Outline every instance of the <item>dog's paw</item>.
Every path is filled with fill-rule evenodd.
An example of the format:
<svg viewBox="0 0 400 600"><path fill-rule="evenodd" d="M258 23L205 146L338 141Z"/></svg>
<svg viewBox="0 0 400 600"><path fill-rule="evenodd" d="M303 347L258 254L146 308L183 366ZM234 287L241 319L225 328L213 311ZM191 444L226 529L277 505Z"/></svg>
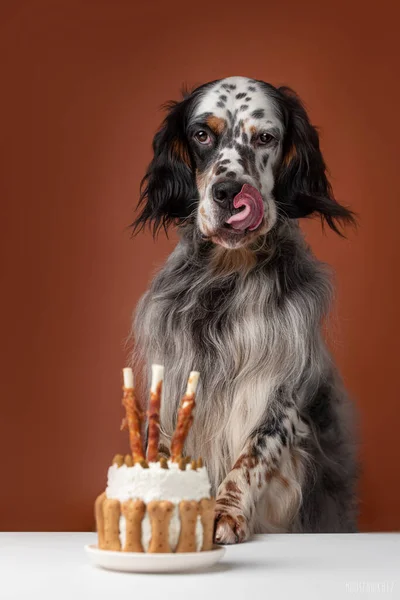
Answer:
<svg viewBox="0 0 400 600"><path fill-rule="evenodd" d="M247 540L250 535L250 530L246 518L241 514L232 514L225 509L219 512L217 502L215 519L214 540L216 544L230 544L241 543Z"/></svg>

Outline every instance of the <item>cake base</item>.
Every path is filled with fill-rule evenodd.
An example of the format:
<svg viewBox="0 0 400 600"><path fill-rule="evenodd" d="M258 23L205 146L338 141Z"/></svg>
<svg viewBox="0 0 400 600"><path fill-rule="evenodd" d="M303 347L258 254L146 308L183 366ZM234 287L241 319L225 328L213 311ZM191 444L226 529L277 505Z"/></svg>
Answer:
<svg viewBox="0 0 400 600"><path fill-rule="evenodd" d="M206 468L195 462L192 469L186 469L186 463L179 464L169 461L150 463L144 468L139 462L131 466L119 461L108 469L107 489L95 501L95 512L98 535L98 545L100 549L113 551L147 553L192 553L210 551L213 546L214 512L215 500L210 497L210 484Z"/></svg>
<svg viewBox="0 0 400 600"><path fill-rule="evenodd" d="M129 572L155 573L191 571L208 568L219 562L225 553L225 548L220 546L214 546L212 550L200 552L182 553L160 553L156 554L146 553L120 552L99 549L96 545L86 545L85 550L92 565L110 570Z"/></svg>

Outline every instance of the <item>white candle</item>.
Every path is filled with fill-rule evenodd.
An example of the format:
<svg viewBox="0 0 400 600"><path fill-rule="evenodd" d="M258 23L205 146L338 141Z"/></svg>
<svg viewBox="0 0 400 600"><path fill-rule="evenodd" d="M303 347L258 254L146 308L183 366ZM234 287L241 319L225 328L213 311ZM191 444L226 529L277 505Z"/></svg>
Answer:
<svg viewBox="0 0 400 600"><path fill-rule="evenodd" d="M163 381L164 377L164 368L162 365L154 364L152 366L151 393L156 393L159 383Z"/></svg>
<svg viewBox="0 0 400 600"><path fill-rule="evenodd" d="M123 377L124 387L128 389L133 389L134 387L134 382L133 373L131 368L124 368L123 371Z"/></svg>
<svg viewBox="0 0 400 600"><path fill-rule="evenodd" d="M197 387L199 379L200 373L195 371L191 371L189 376L186 393L186 395L190 395L195 394Z"/></svg>

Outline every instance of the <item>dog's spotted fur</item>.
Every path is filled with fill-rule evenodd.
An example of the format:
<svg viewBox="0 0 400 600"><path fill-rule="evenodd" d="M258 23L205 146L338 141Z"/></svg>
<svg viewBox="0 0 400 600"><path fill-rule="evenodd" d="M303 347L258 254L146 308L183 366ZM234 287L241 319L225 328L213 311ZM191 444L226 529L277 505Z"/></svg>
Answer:
<svg viewBox="0 0 400 600"><path fill-rule="evenodd" d="M351 213L334 200L326 175L317 135L297 97L292 92L238 76L203 86L172 107L154 142L154 158L145 177L141 213L135 226L153 223L154 230L173 222L178 223L181 240L138 306L135 331L138 355L146 362L146 376L153 361L165 364L164 400L161 417L163 445L168 446L175 425L178 403L184 389L186 375L191 368L201 371L194 424L186 445L188 454L205 456L217 500L215 538L222 543L240 542L256 531L353 531L355 527L354 487L356 470L349 404L321 335L320 324L329 307L330 285L326 270L315 258L303 240L297 221L298 217L318 214L337 232L337 219L352 221ZM234 209L213 203L212 185L222 179L251 184L261 192L264 204L264 219L256 231L234 236L223 224ZM199 144L195 134L201 129L208 134L212 143ZM269 143L260 145L259 132L271 132Z"/></svg>
<svg viewBox="0 0 400 600"><path fill-rule="evenodd" d="M278 107L273 98L268 98L265 93L264 84L255 83L244 78L236 78L235 88L223 87L225 83L219 82L214 84L210 92L201 97L190 118L189 128L200 128L205 123L218 137L218 145L214 146L213 152L206 153L203 160L199 161L197 170L202 180L200 199L200 205L204 210L198 221L200 231L206 236L220 243L229 247L242 245L243 240L237 236L230 235L226 232L213 235L214 231L218 229L221 223L221 218L225 216L215 204L211 192L213 184L222 178L229 179L240 179L242 184L247 183L260 189L265 202L265 220L256 234L247 237L246 242L268 232L274 226L277 217L275 204L272 197L272 192L274 183L273 170L280 158L282 150L283 126ZM270 133L272 137L270 143L262 147L257 142L257 137L260 132Z"/></svg>

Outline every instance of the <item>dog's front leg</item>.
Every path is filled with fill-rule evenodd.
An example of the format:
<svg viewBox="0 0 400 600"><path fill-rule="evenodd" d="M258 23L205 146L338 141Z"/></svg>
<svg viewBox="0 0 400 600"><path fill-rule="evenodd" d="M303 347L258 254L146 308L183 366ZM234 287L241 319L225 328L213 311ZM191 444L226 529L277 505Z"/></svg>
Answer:
<svg viewBox="0 0 400 600"><path fill-rule="evenodd" d="M300 448L301 439L307 436L307 426L299 419L296 407L290 407L278 418L265 424L252 435L233 467L219 487L217 497L215 520L215 539L217 543L229 544L243 542L253 533L258 511L257 506L261 498L265 500L266 506L261 508L265 510L272 527L283 530L287 527L299 506L301 499L301 486L303 478L303 469L302 452Z"/></svg>

